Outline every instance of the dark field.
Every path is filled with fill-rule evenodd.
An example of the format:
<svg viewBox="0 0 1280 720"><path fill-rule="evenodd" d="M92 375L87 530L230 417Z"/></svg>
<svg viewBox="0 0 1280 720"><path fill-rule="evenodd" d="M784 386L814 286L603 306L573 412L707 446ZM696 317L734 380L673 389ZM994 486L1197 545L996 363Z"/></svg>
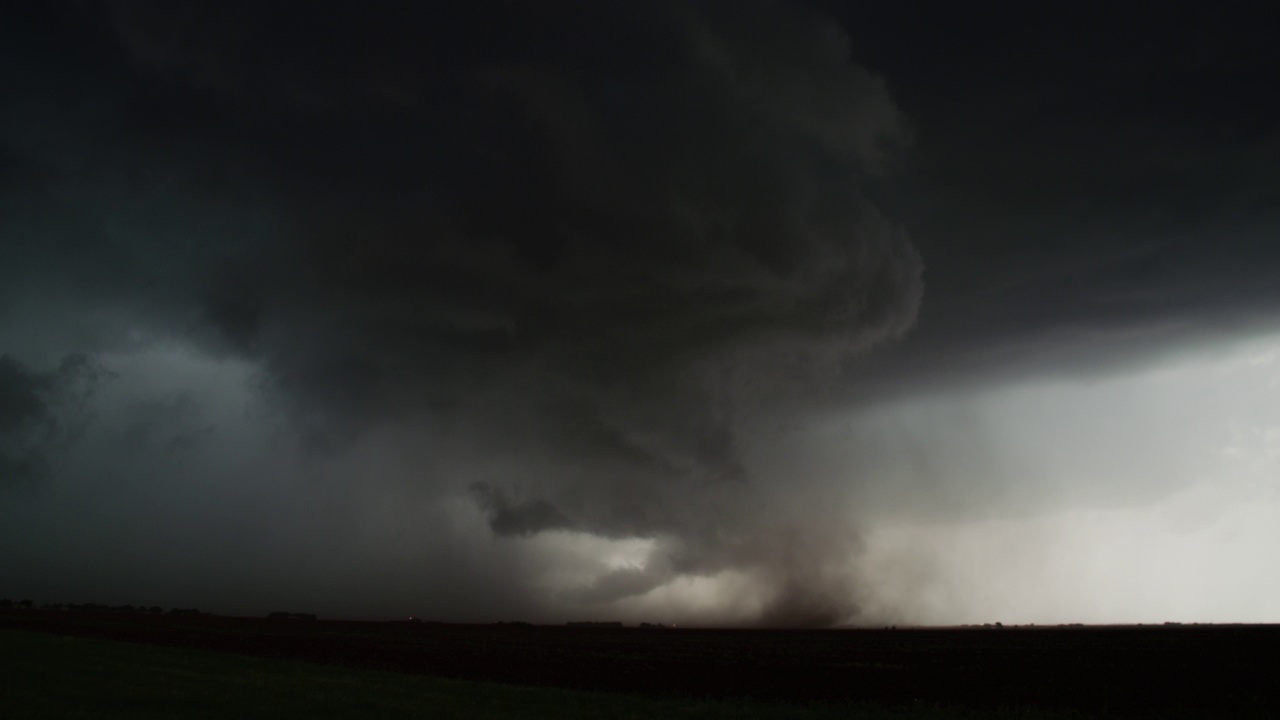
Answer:
<svg viewBox="0 0 1280 720"><path fill-rule="evenodd" d="M884 707L959 707L978 711L1017 708L1060 709L1110 717L1280 717L1280 626L1193 626L789 631L542 627L538 626L378 623L70 613L53 610L0 613L0 627L321 663L486 682L697 699L744 698L777 705L866 703Z"/></svg>

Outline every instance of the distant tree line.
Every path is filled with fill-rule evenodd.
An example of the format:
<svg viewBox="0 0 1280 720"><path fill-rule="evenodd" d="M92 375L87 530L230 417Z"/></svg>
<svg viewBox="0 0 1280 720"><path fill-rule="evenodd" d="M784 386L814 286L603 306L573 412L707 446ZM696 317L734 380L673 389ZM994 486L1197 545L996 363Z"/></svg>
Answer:
<svg viewBox="0 0 1280 720"><path fill-rule="evenodd" d="M271 620L309 620L313 621L317 619L316 615L311 613L289 612L283 612L278 611L268 613L267 618Z"/></svg>
<svg viewBox="0 0 1280 720"><path fill-rule="evenodd" d="M165 610L159 606L109 605L94 603L45 603L38 606L32 601L28 599L16 601L6 598L0 600L0 610L32 610L92 613L143 614L157 615L164 614ZM194 608L172 608L167 613L171 615L201 616L210 614Z"/></svg>

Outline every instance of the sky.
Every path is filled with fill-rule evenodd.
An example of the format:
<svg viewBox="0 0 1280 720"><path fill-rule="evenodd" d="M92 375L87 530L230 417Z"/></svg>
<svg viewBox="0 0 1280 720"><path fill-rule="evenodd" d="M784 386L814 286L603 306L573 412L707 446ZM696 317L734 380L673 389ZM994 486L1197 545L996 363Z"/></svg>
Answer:
<svg viewBox="0 0 1280 720"><path fill-rule="evenodd" d="M0 570L0 595L48 602L165 605L252 616L281 610L363 620L414 616L455 622L613 620L739 626L1280 621L1280 393L1280 96L1268 91L1280 59L1267 34L1280 11L1268 2L1065 4L744 0L381 2L50 0L0 8Z"/></svg>

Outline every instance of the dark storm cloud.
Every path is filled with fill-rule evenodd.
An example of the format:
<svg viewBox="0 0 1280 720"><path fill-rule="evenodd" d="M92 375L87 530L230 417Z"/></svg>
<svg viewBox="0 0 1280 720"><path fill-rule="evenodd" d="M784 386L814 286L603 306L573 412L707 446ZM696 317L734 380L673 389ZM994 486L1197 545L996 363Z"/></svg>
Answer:
<svg viewBox="0 0 1280 720"><path fill-rule="evenodd" d="M1091 1L1053 8L996 1L963 6L941 3L874 4L826 2L848 27L864 63L891 78L897 99L915 124L917 141L905 188L894 197L894 213L911 219L912 237L928 261L930 294L912 338L856 368L868 377L856 392L923 391L922 380L998 382L1014 374L1095 373L1268 326L1280 309L1275 238L1280 229L1280 105L1275 94L1257 91L1271 83L1277 54L1264 29L1280 21L1276 6L1253 2L1188 3L1173 7L1121 7Z"/></svg>
<svg viewBox="0 0 1280 720"><path fill-rule="evenodd" d="M473 483L470 489L477 503L488 516L489 526L497 536L530 536L544 531L568 528L572 526L571 521L553 505L543 500L538 499L511 503L502 491L482 483Z"/></svg>
<svg viewBox="0 0 1280 720"><path fill-rule="evenodd" d="M163 571L174 602L253 608L251 597L325 599L335 611L376 616L389 608L472 619L682 611L688 619L802 624L893 617L880 586L910 587L919 557L879 570L860 566L884 516L953 520L1160 495L1199 451L1151 452L1169 438L1199 435L1108 404L1130 402L1176 419L1178 404L1049 393L996 410L947 395L1066 374L1098 379L1160 356L1275 324L1280 147L1272 82L1274 7L1254 3L1183 4L1150 12L1086 3L1048 9L1028 4L820 3L843 27L795 2L308 3L103 1L7 4L0 33L0 345L11 371L22 431L5 435L5 458L43 457L48 491L0 504L6 541L53 527L77 527L54 544L4 544L22 571L57 588L90 576L113 588ZM91 406L100 416L78 443L33 441L54 411L50 393L22 405L70 352L97 358L120 375ZM1126 440L1144 422L1159 439Z"/></svg>
<svg viewBox="0 0 1280 720"><path fill-rule="evenodd" d="M9 355L0 355L0 490L14 492L29 491L48 478L51 470L49 454L58 451L74 440L86 420L86 404L99 384L110 374L84 355L69 355L53 370L42 372L26 367Z"/></svg>
<svg viewBox="0 0 1280 720"><path fill-rule="evenodd" d="M35 356L62 347L119 354L187 342L209 357L261 367L261 391L283 408L319 461L336 463L371 437L409 435L403 428L430 428L392 447L389 454L419 457L418 444L441 448L409 481L472 500L496 537L527 538L559 529L614 539L659 538L660 551L641 582L600 581L595 597L626 598L679 576L749 569L786 592L822 577L788 570L790 560L767 551L770 533L792 533L808 553L826 551L798 507L762 524L759 517L787 480L759 476L745 457L753 442L777 435L836 380L841 361L901 336L912 326L922 295L921 262L904 231L869 199L910 134L881 80L852 62L848 39L838 26L798 5L770 2L370 4L104 1L49 22L79 33L18 46L42 80L22 82L4 114L5 177L26 177L5 195L11 336ZM159 426L150 421L125 434L142 442ZM353 479L374 475L381 458L351 472Z"/></svg>
<svg viewBox="0 0 1280 720"><path fill-rule="evenodd" d="M533 11L503 4L459 13L417 9L358 14L356 22L340 7L176 5L120 1L107 5L114 29L142 63L178 85L213 93L221 110L249 129L257 153L287 177L297 231L277 252L222 263L202 284L200 316L233 346L262 351L290 391L350 418L376 417L398 404L443 403L517 364L543 363L542 372L614 385L654 373L680 372L718 352L781 346L801 357L830 341L853 351L908 327L919 299L919 262L899 231L861 197L860 187L900 133L900 119L877 79L847 62L848 49L838 29L790 9L759 2L743 8L680 3L618 8L571 2Z"/></svg>

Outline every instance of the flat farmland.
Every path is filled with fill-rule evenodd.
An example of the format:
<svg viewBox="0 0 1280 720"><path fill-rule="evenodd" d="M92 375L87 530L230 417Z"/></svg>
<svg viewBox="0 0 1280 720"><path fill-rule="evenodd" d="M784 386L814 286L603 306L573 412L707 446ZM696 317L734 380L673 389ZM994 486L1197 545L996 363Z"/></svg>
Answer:
<svg viewBox="0 0 1280 720"><path fill-rule="evenodd" d="M743 699L783 703L872 703L887 706L927 703L978 709L1020 707L1061 708L1108 716L1200 717L1225 713L1265 717L1280 715L1280 626L1197 626L789 630L737 629L663 629L331 621L27 611L0 614L0 628L131 642L505 684L680 697Z"/></svg>

